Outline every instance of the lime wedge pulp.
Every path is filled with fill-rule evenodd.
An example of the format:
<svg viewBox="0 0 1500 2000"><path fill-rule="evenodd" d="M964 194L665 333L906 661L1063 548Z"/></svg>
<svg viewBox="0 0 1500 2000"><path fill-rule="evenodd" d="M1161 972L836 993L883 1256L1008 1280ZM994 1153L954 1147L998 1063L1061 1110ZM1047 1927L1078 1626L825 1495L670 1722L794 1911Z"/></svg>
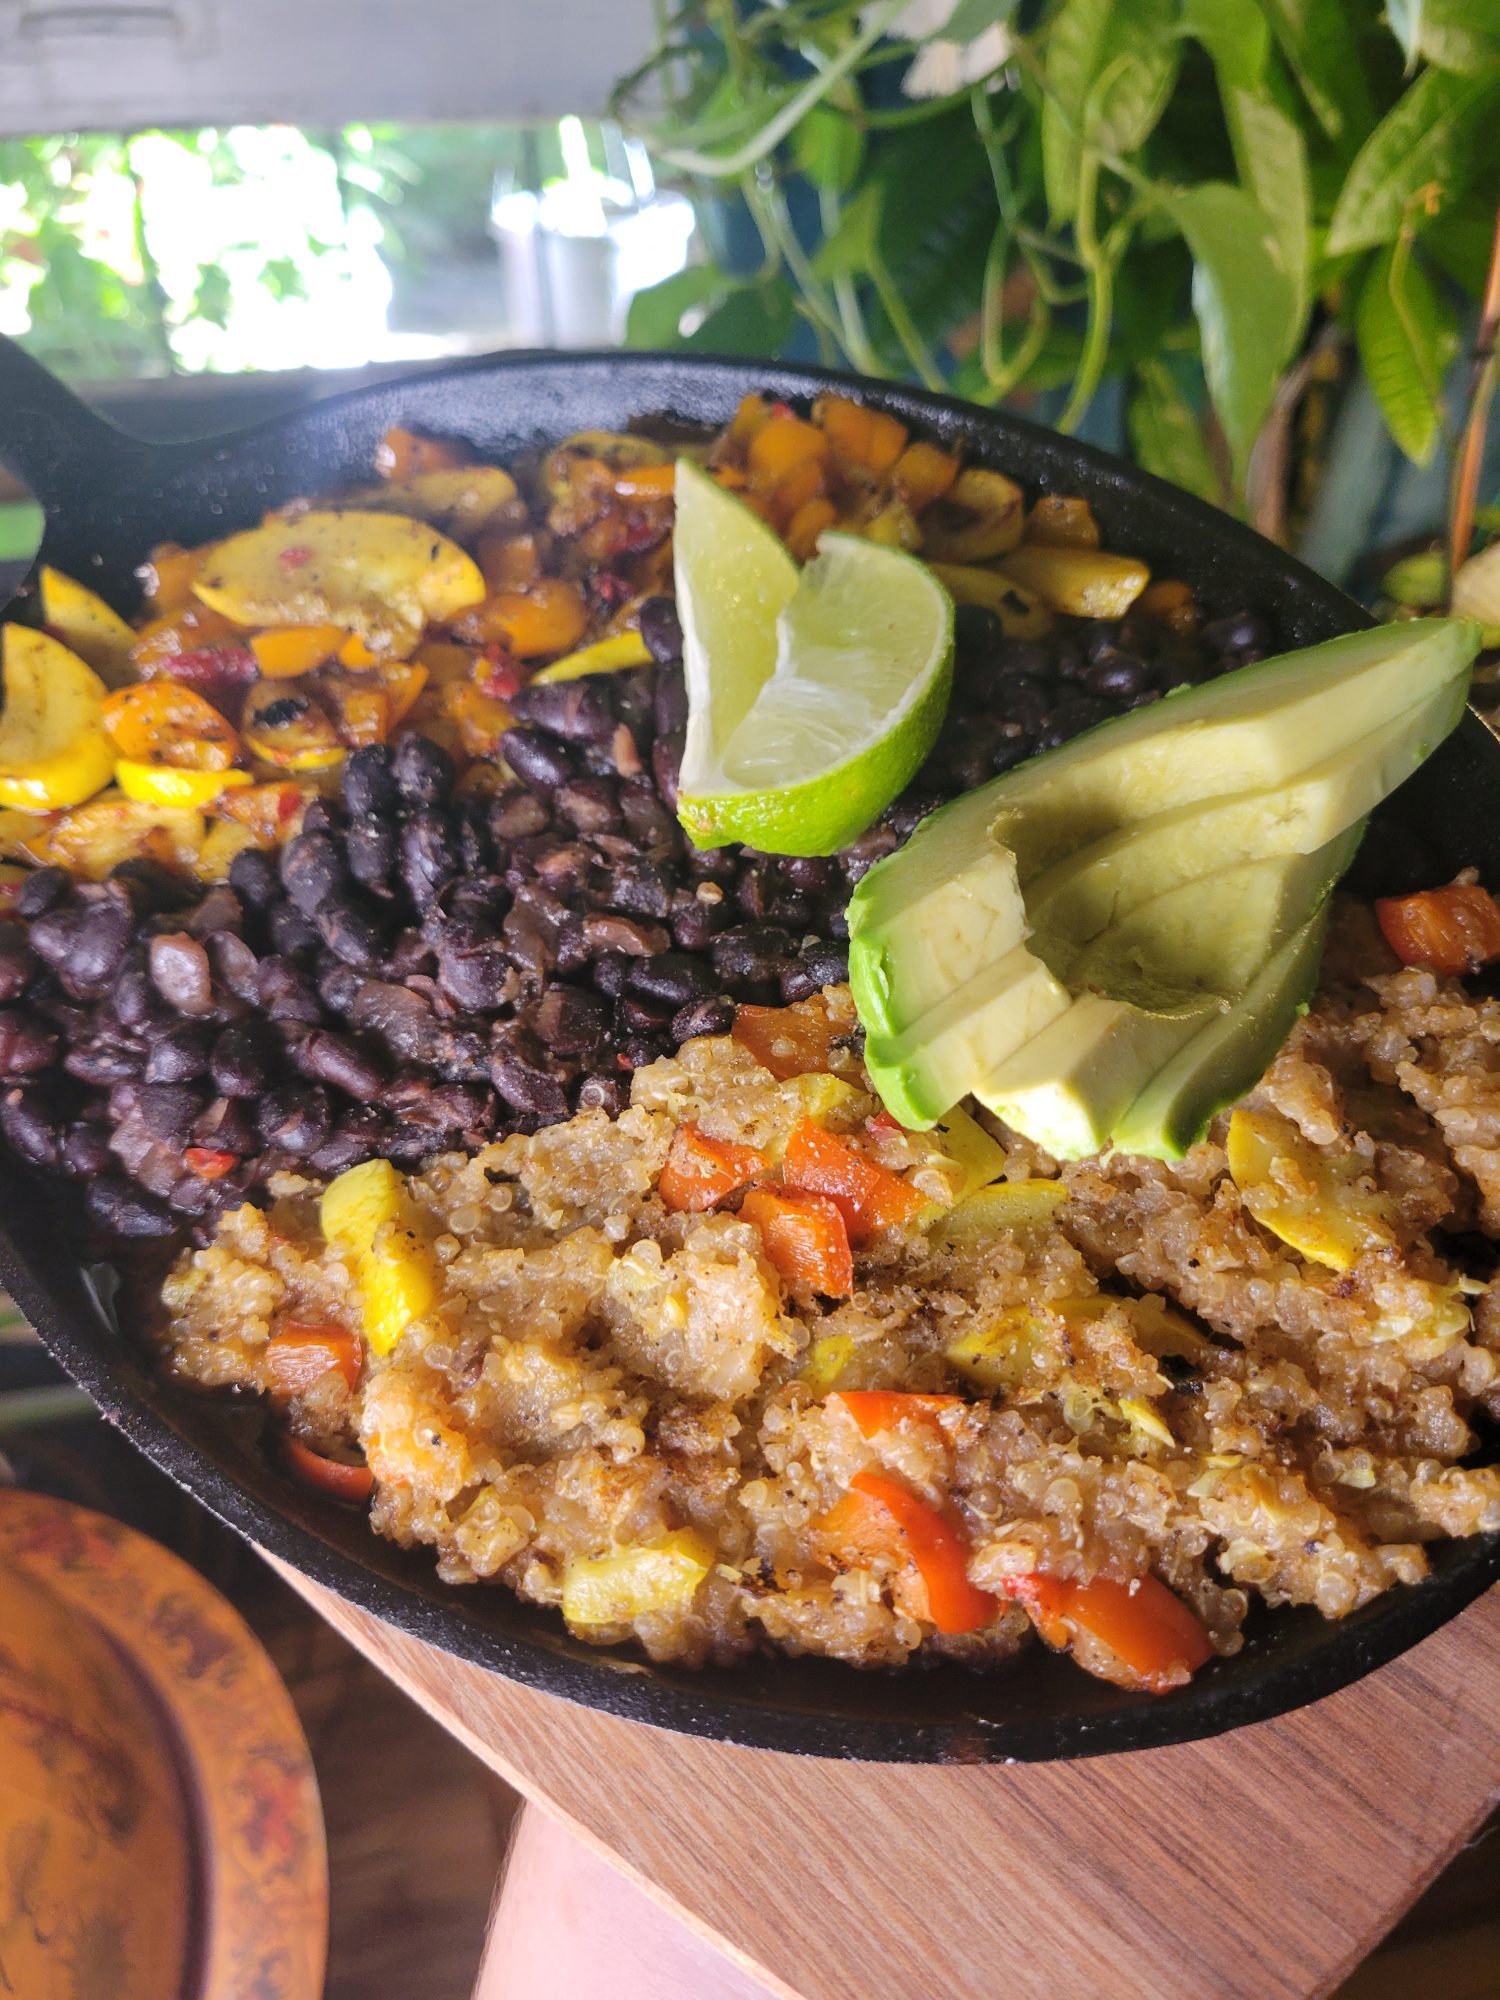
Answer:
<svg viewBox="0 0 1500 2000"><path fill-rule="evenodd" d="M800 574L776 536L760 518L688 460L678 460L675 586L683 633L689 718L679 786L678 816L696 844L706 848L737 840L766 851L797 855L832 854L862 832L909 781L932 747L946 711L952 672L952 603L933 572L909 555L848 534L825 533L815 559Z"/></svg>

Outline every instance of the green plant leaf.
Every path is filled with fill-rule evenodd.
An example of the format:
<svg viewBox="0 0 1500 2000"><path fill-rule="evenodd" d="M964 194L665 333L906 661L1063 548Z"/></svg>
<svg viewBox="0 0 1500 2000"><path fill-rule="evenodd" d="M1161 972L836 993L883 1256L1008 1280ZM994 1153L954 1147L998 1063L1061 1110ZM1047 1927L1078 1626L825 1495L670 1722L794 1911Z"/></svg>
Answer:
<svg viewBox="0 0 1500 2000"><path fill-rule="evenodd" d="M1355 13L1346 0L1260 0L1277 41L1314 115L1330 138L1351 137L1367 130L1374 116L1356 34Z"/></svg>
<svg viewBox="0 0 1500 2000"><path fill-rule="evenodd" d="M988 159L967 107L935 117L883 139L871 158L870 177L878 182L883 197L879 241L884 262L923 338L934 346L979 309L984 264L995 223L995 197ZM877 308L872 317L878 335L885 317Z"/></svg>
<svg viewBox="0 0 1500 2000"><path fill-rule="evenodd" d="M1500 62L1500 16L1490 0L1387 0L1388 23L1402 46L1409 68L1421 57L1443 69L1476 76Z"/></svg>
<svg viewBox="0 0 1500 2000"><path fill-rule="evenodd" d="M1197 41L1208 51L1223 88L1256 89L1264 78L1272 41L1266 19L1254 0L1183 0L1178 31L1183 36Z"/></svg>
<svg viewBox="0 0 1500 2000"><path fill-rule="evenodd" d="M780 355L790 337L797 316L789 283L779 278L739 286L714 308L691 334L682 337L680 344L685 348L753 359L774 359Z"/></svg>
<svg viewBox="0 0 1500 2000"><path fill-rule="evenodd" d="M963 43L973 40L993 26L1005 26L1017 10L1018 0L958 0L958 5L943 27L934 33L934 39Z"/></svg>
<svg viewBox="0 0 1500 2000"><path fill-rule="evenodd" d="M857 278L868 273L878 252L885 191L878 181L870 181L843 209L837 228L824 241L812 262L815 273L825 280Z"/></svg>
<svg viewBox="0 0 1500 2000"><path fill-rule="evenodd" d="M864 159L866 142L863 130L850 115L827 104L814 107L795 129L792 142L793 156L800 171L817 187L836 193L846 193L856 182Z"/></svg>
<svg viewBox="0 0 1500 2000"><path fill-rule="evenodd" d="M1044 61L1045 94L1041 125L1044 177L1049 209L1055 221L1070 220L1076 209L1078 172L1085 143L1122 155L1141 147L1161 114L1176 73L1181 48L1175 36L1176 0L1066 0L1048 28Z"/></svg>
<svg viewBox="0 0 1500 2000"><path fill-rule="evenodd" d="M1242 483L1251 448L1271 404L1280 374L1298 338L1293 280L1283 269L1273 229L1257 203L1243 190L1223 182L1161 194L1195 258L1192 295L1209 391L1231 449L1237 479Z"/></svg>
<svg viewBox="0 0 1500 2000"><path fill-rule="evenodd" d="M1144 469L1215 504L1222 504L1222 484L1208 448L1202 423L1182 393L1168 366L1159 359L1143 362L1137 369L1127 408L1127 424L1134 455Z"/></svg>
<svg viewBox="0 0 1500 2000"><path fill-rule="evenodd" d="M1444 206L1463 188L1474 169L1476 136L1480 120L1500 103L1500 71L1484 77L1465 77L1430 68L1419 75L1366 140L1347 174L1331 219L1326 248L1331 257L1389 242L1399 232L1408 207L1433 188Z"/></svg>
<svg viewBox="0 0 1500 2000"><path fill-rule="evenodd" d="M1279 260L1293 285L1297 344L1309 306L1312 214L1307 154L1302 135L1294 122L1268 96L1232 86L1225 91L1225 112L1241 181L1270 224Z"/></svg>
<svg viewBox="0 0 1500 2000"><path fill-rule="evenodd" d="M681 321L685 313L723 295L729 281L714 265L702 264L688 267L635 294L628 308L625 337L629 347L650 349L674 347L681 341Z"/></svg>
<svg viewBox="0 0 1500 2000"><path fill-rule="evenodd" d="M1444 373L1459 344L1454 324L1419 266L1413 260L1404 242L1382 251L1375 259L1361 289L1356 311L1356 333L1362 366L1391 434L1405 455L1420 466L1429 463L1441 436L1441 390Z"/></svg>

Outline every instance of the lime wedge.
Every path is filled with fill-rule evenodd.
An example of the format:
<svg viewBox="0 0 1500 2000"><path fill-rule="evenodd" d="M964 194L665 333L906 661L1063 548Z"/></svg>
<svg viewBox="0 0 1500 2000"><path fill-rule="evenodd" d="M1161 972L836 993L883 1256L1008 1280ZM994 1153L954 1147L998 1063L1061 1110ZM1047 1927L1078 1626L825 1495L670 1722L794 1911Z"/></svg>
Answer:
<svg viewBox="0 0 1500 2000"><path fill-rule="evenodd" d="M676 598L683 629L689 719L679 785L679 818L696 844L706 848L737 840L766 851L797 855L829 855L853 840L906 785L930 750L944 718L951 682L953 612L947 592L927 567L901 552L846 534L826 533L814 560L800 574L769 526L685 459L677 464Z"/></svg>

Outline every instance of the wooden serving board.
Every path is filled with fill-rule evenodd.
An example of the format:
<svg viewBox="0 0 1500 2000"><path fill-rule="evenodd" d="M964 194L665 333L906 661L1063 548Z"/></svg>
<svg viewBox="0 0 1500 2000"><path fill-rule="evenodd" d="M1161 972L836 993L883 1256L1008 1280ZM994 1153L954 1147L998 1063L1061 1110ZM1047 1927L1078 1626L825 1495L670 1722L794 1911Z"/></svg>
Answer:
<svg viewBox="0 0 1500 2000"><path fill-rule="evenodd" d="M1373 1946L1485 1816L1500 1792L1500 1588L1381 1673L1297 1713L1207 1742L1067 1764L964 1768L835 1763L728 1747L620 1721L520 1687L450 1658L283 1569L287 1579L367 1656L526 1797L559 1817L738 1963L799 2000L1301 2000L1328 1992Z"/></svg>

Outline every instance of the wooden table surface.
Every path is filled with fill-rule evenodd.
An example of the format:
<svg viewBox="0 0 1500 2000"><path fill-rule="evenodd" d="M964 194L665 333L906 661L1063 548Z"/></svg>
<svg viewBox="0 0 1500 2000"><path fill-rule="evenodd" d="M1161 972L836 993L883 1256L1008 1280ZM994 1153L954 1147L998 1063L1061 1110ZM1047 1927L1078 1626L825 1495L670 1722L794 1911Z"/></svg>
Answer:
<svg viewBox="0 0 1500 2000"><path fill-rule="evenodd" d="M620 1721L517 1686L433 1650L286 1570L284 1574L326 1619L527 1798L553 1812L739 1963L799 2000L1166 2000L1303 2000L1326 1993L1365 1956L1486 1815L1500 1792L1500 1589L1382 1672L1301 1712L1208 1742L1061 1765L951 1768L835 1763L728 1747Z"/></svg>

